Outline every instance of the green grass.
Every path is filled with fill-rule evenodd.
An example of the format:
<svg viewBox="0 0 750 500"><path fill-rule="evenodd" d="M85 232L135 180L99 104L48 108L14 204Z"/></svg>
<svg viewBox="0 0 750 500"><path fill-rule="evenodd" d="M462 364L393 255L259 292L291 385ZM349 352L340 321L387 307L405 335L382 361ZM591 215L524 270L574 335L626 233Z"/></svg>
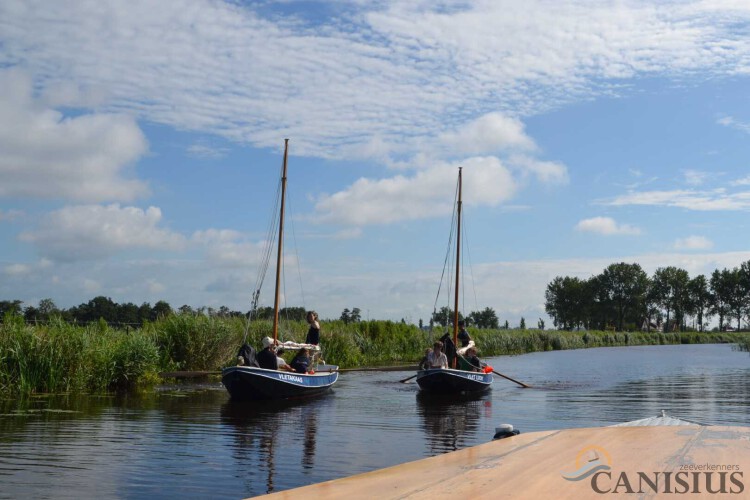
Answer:
<svg viewBox="0 0 750 500"><path fill-rule="evenodd" d="M165 371L213 371L232 364L244 337L246 325L243 318L222 318L188 314L178 314L162 318L139 329L125 330L111 328L104 321L86 326L69 324L57 319L45 325L27 325L21 316L6 315L0 325L0 393L21 394L44 393L130 391L149 387L159 381L158 373ZM737 343L740 349L750 350L750 335L739 333L667 333L535 330L470 330L481 357L521 354L531 352L613 346L710 343ZM417 363L435 338L442 337L443 329L435 329L431 334L412 325L387 321L367 321L351 324L331 320L322 324L321 343L325 360L345 368ZM247 341L258 349L264 336L273 336L270 321L254 321L248 326ZM288 322L280 327L279 340L304 341L308 326L303 322Z"/></svg>

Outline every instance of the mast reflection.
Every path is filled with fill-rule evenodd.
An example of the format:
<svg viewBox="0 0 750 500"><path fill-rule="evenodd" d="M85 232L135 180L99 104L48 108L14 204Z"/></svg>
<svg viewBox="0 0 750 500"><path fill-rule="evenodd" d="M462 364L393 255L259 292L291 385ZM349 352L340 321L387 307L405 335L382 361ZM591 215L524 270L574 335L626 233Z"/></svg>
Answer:
<svg viewBox="0 0 750 500"><path fill-rule="evenodd" d="M421 391L417 393L418 412L423 421L423 426L426 436L428 448L427 455L431 456L464 448L476 436L481 416L491 417L491 398L488 392L465 395L432 395Z"/></svg>
<svg viewBox="0 0 750 500"><path fill-rule="evenodd" d="M233 439L232 454L238 464L238 471L247 470L247 491L252 494L270 493L279 488L275 475L298 470L293 464L299 460L303 469L308 470L314 467L315 462L318 409L317 400L279 401L259 402L255 401L243 402L229 400L221 409L222 422L231 426ZM251 482L250 478L257 477L259 471L266 476L265 488ZM295 459L300 448L302 453L299 459Z"/></svg>

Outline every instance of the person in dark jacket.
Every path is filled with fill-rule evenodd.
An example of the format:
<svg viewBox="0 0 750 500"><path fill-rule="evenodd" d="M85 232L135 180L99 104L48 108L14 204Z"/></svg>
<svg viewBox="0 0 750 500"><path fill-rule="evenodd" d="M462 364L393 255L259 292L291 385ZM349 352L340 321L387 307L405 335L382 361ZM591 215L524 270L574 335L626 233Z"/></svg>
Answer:
<svg viewBox="0 0 750 500"><path fill-rule="evenodd" d="M314 311L308 311L306 317L307 322L310 326L305 342L306 344L317 345L319 344L320 336L320 325L318 319L318 314Z"/></svg>
<svg viewBox="0 0 750 500"><path fill-rule="evenodd" d="M298 373L307 373L309 369L310 360L309 353L308 349L300 349L300 350L293 359L290 366Z"/></svg>
<svg viewBox="0 0 750 500"><path fill-rule="evenodd" d="M274 340L268 336L262 339L263 349L257 354L256 358L260 368L275 370L278 369L277 357L274 349Z"/></svg>
<svg viewBox="0 0 750 500"><path fill-rule="evenodd" d="M483 370L485 363L481 362L477 356L477 350L473 347L467 350L465 358L466 362L470 365L468 369L471 371L479 372Z"/></svg>
<svg viewBox="0 0 750 500"><path fill-rule="evenodd" d="M465 321L462 320L458 322L459 327L459 331L457 335L457 339L461 342L461 347L465 347L469 345L471 338L468 332L465 327Z"/></svg>

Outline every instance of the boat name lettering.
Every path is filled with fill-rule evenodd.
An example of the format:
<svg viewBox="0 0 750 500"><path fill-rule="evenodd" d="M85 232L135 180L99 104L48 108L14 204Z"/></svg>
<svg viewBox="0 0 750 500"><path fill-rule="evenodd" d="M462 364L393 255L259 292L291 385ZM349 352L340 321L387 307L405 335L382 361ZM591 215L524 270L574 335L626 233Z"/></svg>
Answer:
<svg viewBox="0 0 750 500"><path fill-rule="evenodd" d="M301 377L297 376L290 375L284 374L280 374L279 377L280 379L299 383L303 383L303 379Z"/></svg>
<svg viewBox="0 0 750 500"><path fill-rule="evenodd" d="M469 374L467 377L473 380L479 381L483 381L484 379L484 377L480 375L474 375Z"/></svg>

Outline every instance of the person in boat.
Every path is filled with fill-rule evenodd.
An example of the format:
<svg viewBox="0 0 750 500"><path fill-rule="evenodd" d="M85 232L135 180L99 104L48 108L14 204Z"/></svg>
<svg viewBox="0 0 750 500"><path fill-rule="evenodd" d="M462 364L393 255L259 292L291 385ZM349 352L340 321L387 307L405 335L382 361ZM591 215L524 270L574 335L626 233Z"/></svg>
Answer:
<svg viewBox="0 0 750 500"><path fill-rule="evenodd" d="M279 349L276 351L277 361L277 369L284 371L295 372L295 369L290 366L284 359L284 358L280 356L284 353L284 349Z"/></svg>
<svg viewBox="0 0 750 500"><path fill-rule="evenodd" d="M262 338L263 349L257 354L256 359L260 368L275 370L278 370L278 363L276 354L274 350L274 345L275 343L273 339L269 337Z"/></svg>
<svg viewBox="0 0 750 500"><path fill-rule="evenodd" d="M459 327L459 331L457 335L457 339L461 342L461 347L465 347L469 345L471 338L468 332L465 327L465 321L462 320L458 322Z"/></svg>
<svg viewBox="0 0 750 500"><path fill-rule="evenodd" d="M472 347L466 351L466 356L461 359L461 368L468 371L481 372L484 368L487 365L481 361L477 356L477 352L476 348Z"/></svg>
<svg viewBox="0 0 750 500"><path fill-rule="evenodd" d="M448 368L448 361L446 356L444 352L442 352L443 344L441 341L436 341L433 346L433 350L427 355L427 369L438 368Z"/></svg>
<svg viewBox="0 0 750 500"><path fill-rule="evenodd" d="M291 363L291 366L295 372L302 373L307 373L309 369L310 362L309 349L303 348L297 353Z"/></svg>
<svg viewBox="0 0 750 500"><path fill-rule="evenodd" d="M429 368L428 361L428 357L431 351L432 351L430 348L426 348L424 356L418 365L418 370L424 370Z"/></svg>
<svg viewBox="0 0 750 500"><path fill-rule="evenodd" d="M320 336L320 325L318 320L318 316L317 312L313 311L308 311L306 317L307 322L310 325L305 342L306 344L317 345L319 344Z"/></svg>

